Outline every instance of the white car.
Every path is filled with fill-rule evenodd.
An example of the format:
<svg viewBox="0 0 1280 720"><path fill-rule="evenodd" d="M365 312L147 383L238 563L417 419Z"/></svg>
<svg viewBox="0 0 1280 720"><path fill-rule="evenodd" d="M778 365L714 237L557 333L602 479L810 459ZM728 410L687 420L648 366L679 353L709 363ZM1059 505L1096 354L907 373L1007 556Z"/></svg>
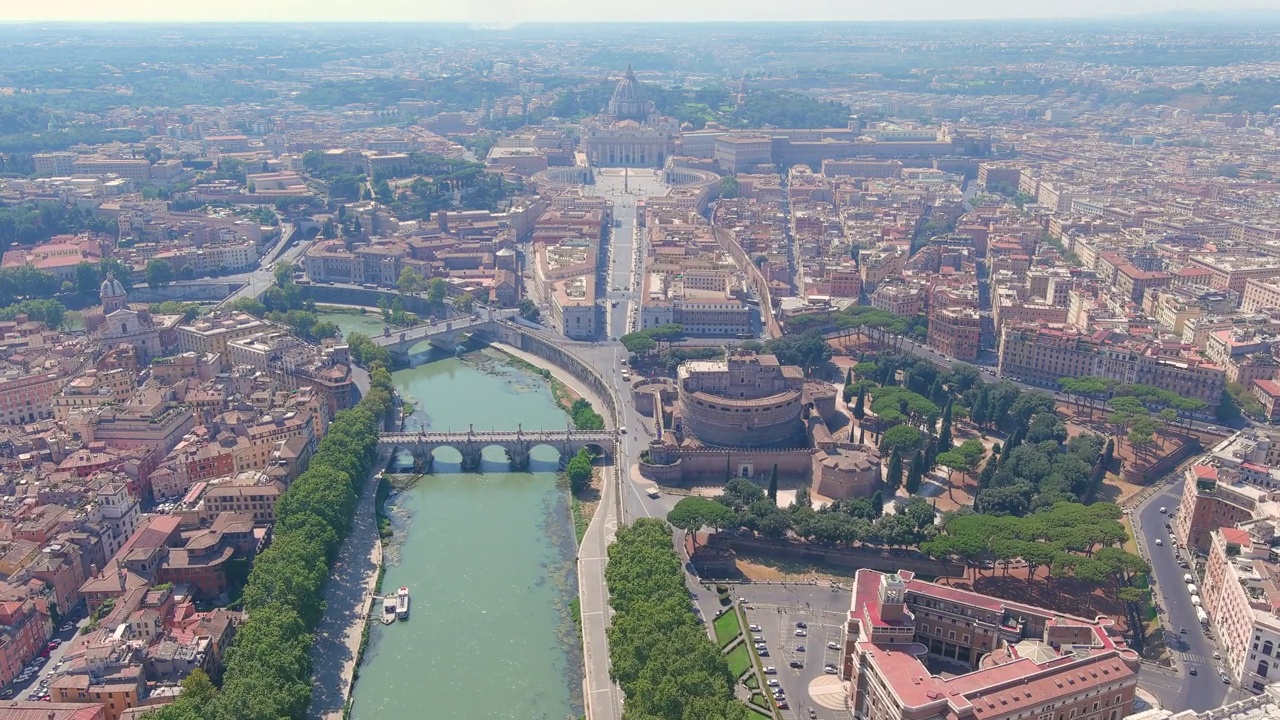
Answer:
<svg viewBox="0 0 1280 720"><path fill-rule="evenodd" d="M827 648L835 650L839 650L840 648L839 644L833 641L829 641L827 644Z"/></svg>
<svg viewBox="0 0 1280 720"><path fill-rule="evenodd" d="M765 683L770 687L777 687L780 685L779 681L775 678L769 678Z"/></svg>
<svg viewBox="0 0 1280 720"><path fill-rule="evenodd" d="M1158 538L1154 541L1157 546L1162 546L1163 544L1162 540Z"/></svg>
<svg viewBox="0 0 1280 720"><path fill-rule="evenodd" d="M776 667L772 666L765 666L763 670L764 674L768 675L772 675L777 673Z"/></svg>
<svg viewBox="0 0 1280 720"><path fill-rule="evenodd" d="M1159 508L1159 512L1162 514L1166 514L1167 512L1167 508L1163 506Z"/></svg>
<svg viewBox="0 0 1280 720"><path fill-rule="evenodd" d="M761 632L761 626L754 624L749 624L749 631L756 633Z"/></svg>
<svg viewBox="0 0 1280 720"><path fill-rule="evenodd" d="M802 629L797 629L794 634L797 637L806 637L808 632Z"/></svg>

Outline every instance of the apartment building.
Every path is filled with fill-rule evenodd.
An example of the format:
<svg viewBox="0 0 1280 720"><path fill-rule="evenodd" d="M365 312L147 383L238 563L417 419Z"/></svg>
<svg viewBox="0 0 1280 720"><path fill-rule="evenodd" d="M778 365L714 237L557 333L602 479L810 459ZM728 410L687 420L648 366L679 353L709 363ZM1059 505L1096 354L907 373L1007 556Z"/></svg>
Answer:
<svg viewBox="0 0 1280 720"><path fill-rule="evenodd" d="M251 517L255 525L271 525L275 519L275 506L284 489L283 484L267 479L262 473L252 471L239 474L225 481L210 483L199 497L199 516L206 520L211 520L222 513L245 513Z"/></svg>
<svg viewBox="0 0 1280 720"><path fill-rule="evenodd" d="M118 368L113 370L101 371L92 369L68 382L60 392L52 398L53 415L58 421L65 422L73 411L77 409L123 402L131 396L136 386L135 373L125 368Z"/></svg>
<svg viewBox="0 0 1280 720"><path fill-rule="evenodd" d="M1056 389L1061 377L1099 376L1128 384L1138 383L1150 385L1205 402L1209 413L1219 404L1226 379L1223 369L1187 351L1171 354L1168 348L1150 345L1120 334L1102 330L1087 335L1061 325L1014 324L1005 324L1000 330L998 374L1002 377L1009 377L1042 387Z"/></svg>
<svg viewBox="0 0 1280 720"><path fill-rule="evenodd" d="M271 360L278 358L286 349L303 346L303 342L284 329L272 329L272 330L234 339L227 342L227 353L231 366L249 366L259 370L267 370Z"/></svg>
<svg viewBox="0 0 1280 720"><path fill-rule="evenodd" d="M1173 534L1184 547L1206 550L1209 546L1211 533L1216 529L1231 527L1254 518L1260 507L1269 501L1269 495L1265 489L1238 482L1238 477L1225 472L1220 480L1218 467L1196 464L1186 470L1187 478L1176 515L1171 521Z"/></svg>
<svg viewBox="0 0 1280 720"><path fill-rule="evenodd" d="M1234 291L1242 296L1249 280L1271 280L1280 275L1280 260L1264 256L1236 255L1216 253L1191 257L1191 264L1211 272L1210 286L1214 288Z"/></svg>
<svg viewBox="0 0 1280 720"><path fill-rule="evenodd" d="M597 322L598 310L595 300L595 276L584 275L553 283L550 287L550 318L552 327L561 334L572 339L595 339L597 332Z"/></svg>
<svg viewBox="0 0 1280 720"><path fill-rule="evenodd" d="M1241 312L1250 313L1276 309L1280 309L1280 283L1273 282L1268 279L1251 279L1246 281L1240 306Z"/></svg>
<svg viewBox="0 0 1280 720"><path fill-rule="evenodd" d="M23 666L43 650L53 631L52 621L47 610L41 610L43 603L39 605L31 599L16 600L12 598L5 598L6 602L0 602L0 624L4 629L4 642L0 644L0 682L7 686L21 673Z"/></svg>
<svg viewBox="0 0 1280 720"><path fill-rule="evenodd" d="M859 262L862 278L863 288L874 288L892 278L900 277L907 259L907 251L901 244L883 244L860 254Z"/></svg>
<svg viewBox="0 0 1280 720"><path fill-rule="evenodd" d="M863 568L856 573L852 601L845 630L842 675L849 679L850 703L856 717L866 720L1016 720L1020 718L1120 720L1131 712L1140 662L1138 654L1126 646L1108 618L1088 620L915 579L913 573L885 574ZM926 663L946 663L953 671L942 675L926 667Z"/></svg>
<svg viewBox="0 0 1280 720"><path fill-rule="evenodd" d="M53 399L62 389L69 377L60 367L54 366L41 371L30 372L16 367L4 369L0 379L0 423L19 425L53 417Z"/></svg>
<svg viewBox="0 0 1280 720"><path fill-rule="evenodd" d="M1201 585L1202 602L1224 654L1223 663L1231 682L1259 694L1280 674L1280 566L1272 560L1271 543L1276 533L1276 518L1265 518L1211 531L1209 552Z"/></svg>
<svg viewBox="0 0 1280 720"><path fill-rule="evenodd" d="M872 307L902 317L912 318L925 312L926 288L921 284L913 283L909 284L899 282L881 285L872 292L869 299Z"/></svg>
<svg viewBox="0 0 1280 720"><path fill-rule="evenodd" d="M82 409L73 414L69 422L88 443L100 442L111 448L120 449L142 448L167 453L195 424L194 413L190 407L178 404L153 393L144 393L122 404Z"/></svg>
<svg viewBox="0 0 1280 720"><path fill-rule="evenodd" d="M213 352L223 359L223 368L230 368L231 362L227 346L230 341L270 330L270 325L246 313L232 312L201 317L191 324L178 326L178 344L180 352L194 352L199 357Z"/></svg>
<svg viewBox="0 0 1280 720"><path fill-rule="evenodd" d="M980 349L981 317L977 310L969 307L945 307L932 311L929 321L927 339L928 346L943 355L958 360L971 361L977 359Z"/></svg>

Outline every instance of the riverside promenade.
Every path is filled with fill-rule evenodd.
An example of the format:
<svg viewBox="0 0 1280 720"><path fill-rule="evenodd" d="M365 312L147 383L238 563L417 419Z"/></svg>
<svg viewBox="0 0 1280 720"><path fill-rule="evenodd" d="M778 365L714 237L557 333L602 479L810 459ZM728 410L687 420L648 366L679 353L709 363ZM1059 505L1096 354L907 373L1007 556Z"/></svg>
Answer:
<svg viewBox="0 0 1280 720"><path fill-rule="evenodd" d="M614 540L619 522L619 489L615 456L614 465L604 466L601 499L578 549L577 569L584 658L583 700L588 720L619 720L622 716L623 692L611 679L607 631L612 615L604 572L607 562L607 548ZM495 342L495 348L550 372L552 376L599 408L604 406L593 392L564 369L532 354ZM615 418L605 417L606 426L616 426Z"/></svg>
<svg viewBox="0 0 1280 720"><path fill-rule="evenodd" d="M341 720L353 685L361 641L375 598L377 578L384 557L376 520L377 470L365 481L350 533L341 546L331 575L325 587L326 610L316 629L311 654L313 666L313 691L308 716L320 720ZM376 468L384 467L389 458L379 457Z"/></svg>

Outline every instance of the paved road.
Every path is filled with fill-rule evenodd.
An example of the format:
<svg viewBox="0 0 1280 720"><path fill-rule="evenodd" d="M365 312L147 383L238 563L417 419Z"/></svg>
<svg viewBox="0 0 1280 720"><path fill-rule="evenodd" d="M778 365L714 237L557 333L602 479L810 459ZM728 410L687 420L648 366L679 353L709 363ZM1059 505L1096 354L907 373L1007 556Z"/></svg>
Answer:
<svg viewBox="0 0 1280 720"><path fill-rule="evenodd" d="M242 297L259 297L274 281L274 275L271 266L282 260L296 263L313 241L300 239L292 245L281 250L288 237L284 232L292 232L292 226L285 224L282 228L282 238L279 244L263 256L260 268L251 272L227 277L226 280L236 280L246 284L226 298L223 302L228 304Z"/></svg>
<svg viewBox="0 0 1280 720"><path fill-rule="evenodd" d="M609 338L622 336L636 327L638 309L637 294L643 273L645 248L641 232L637 223L637 202L648 196L663 196L669 189L654 171L640 169L628 171L625 186L622 171L615 169L598 170L595 184L586 188L590 194L609 198L613 203L613 217L619 224L612 229L609 253L600 285L605 302L605 336Z"/></svg>
<svg viewBox="0 0 1280 720"><path fill-rule="evenodd" d="M616 483L606 480L603 487L601 503L590 523L579 548L578 560L579 593L584 641L584 660L585 666L584 699L589 720L620 720L622 716L622 692L610 678L607 629L613 611L609 608L607 589L604 578L604 570L607 560L607 548L614 540L619 522L617 516Z"/></svg>
<svg viewBox="0 0 1280 720"><path fill-rule="evenodd" d="M63 623L72 622L74 626L69 630L63 630L59 627L55 627L51 639L61 640L60 646L50 652L48 658L39 659L37 671L25 682L14 682L4 688L9 693L4 697L16 700L34 700L47 691L47 686L42 688L40 682L51 679L50 672L60 667L62 657L78 634L79 630L89 622L84 615L85 605L80 603L74 610L72 617L63 620Z"/></svg>
<svg viewBox="0 0 1280 720"><path fill-rule="evenodd" d="M1162 507L1171 512L1177 508L1185 480L1179 477L1151 496L1132 513L1134 532L1144 554L1152 565L1157 602L1163 611L1161 618L1167 645L1174 654L1175 666L1173 673L1162 673L1144 668L1143 676L1153 681L1151 688L1168 708L1177 711L1188 709L1201 711L1219 707L1230 688L1219 679L1218 662L1213 659L1214 643L1201 628L1183 578L1190 570L1179 567L1169 532L1164 525L1171 520L1169 514L1159 512ZM1155 539L1162 539L1162 546L1155 546ZM1196 668L1197 675L1189 675L1190 668ZM1170 684L1170 677L1178 679Z"/></svg>

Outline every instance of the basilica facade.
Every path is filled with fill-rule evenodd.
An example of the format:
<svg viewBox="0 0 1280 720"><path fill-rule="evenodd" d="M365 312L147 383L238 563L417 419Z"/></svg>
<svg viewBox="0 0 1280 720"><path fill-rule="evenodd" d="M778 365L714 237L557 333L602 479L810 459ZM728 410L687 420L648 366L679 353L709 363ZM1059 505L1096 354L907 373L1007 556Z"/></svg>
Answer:
<svg viewBox="0 0 1280 720"><path fill-rule="evenodd" d="M603 113L584 123L582 146L591 167L635 167L660 168L671 154L679 131L678 123L657 113L651 101L644 98L642 89L629 65Z"/></svg>

